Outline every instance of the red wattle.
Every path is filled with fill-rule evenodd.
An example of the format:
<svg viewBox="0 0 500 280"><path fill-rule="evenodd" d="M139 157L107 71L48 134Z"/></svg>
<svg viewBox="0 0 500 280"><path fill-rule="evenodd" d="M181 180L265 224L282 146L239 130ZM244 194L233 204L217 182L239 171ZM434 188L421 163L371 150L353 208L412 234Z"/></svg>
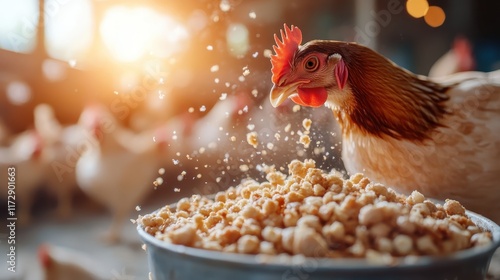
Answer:
<svg viewBox="0 0 500 280"><path fill-rule="evenodd" d="M325 88L299 88L297 89L298 95L291 98L294 102L300 105L312 107L318 107L322 106L326 102L328 95L328 94Z"/></svg>

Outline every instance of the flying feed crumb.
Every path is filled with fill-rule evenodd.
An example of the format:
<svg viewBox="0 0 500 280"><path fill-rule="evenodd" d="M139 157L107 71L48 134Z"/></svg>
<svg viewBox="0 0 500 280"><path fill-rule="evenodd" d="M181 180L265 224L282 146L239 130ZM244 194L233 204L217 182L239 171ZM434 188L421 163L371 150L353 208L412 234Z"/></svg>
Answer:
<svg viewBox="0 0 500 280"><path fill-rule="evenodd" d="M311 142L310 136L308 134L304 134L302 135L301 136L299 142L305 147L303 148L308 148Z"/></svg>
<svg viewBox="0 0 500 280"><path fill-rule="evenodd" d="M304 120L303 118L302 125L307 131L311 131L310 130L312 124L312 120L308 118L305 118Z"/></svg>
<svg viewBox="0 0 500 280"><path fill-rule="evenodd" d="M247 140L248 144L252 145L256 149L259 143L258 140L258 136L256 132L251 132L247 133Z"/></svg>
<svg viewBox="0 0 500 280"><path fill-rule="evenodd" d="M241 172L247 172L249 170L249 166L245 164L241 165L240 164L239 168Z"/></svg>
<svg viewBox="0 0 500 280"><path fill-rule="evenodd" d="M284 129L284 131L288 133L289 131L290 133L291 128L291 124L287 124Z"/></svg>

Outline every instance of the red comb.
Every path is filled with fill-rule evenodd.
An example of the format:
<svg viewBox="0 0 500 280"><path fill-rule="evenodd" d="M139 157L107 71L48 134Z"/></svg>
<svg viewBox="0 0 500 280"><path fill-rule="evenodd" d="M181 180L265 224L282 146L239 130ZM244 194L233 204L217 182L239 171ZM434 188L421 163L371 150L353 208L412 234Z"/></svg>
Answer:
<svg viewBox="0 0 500 280"><path fill-rule="evenodd" d="M48 246L49 245L43 244L38 247L38 258L43 268L47 269L48 268L51 266L52 262L49 251L50 250Z"/></svg>
<svg viewBox="0 0 500 280"><path fill-rule="evenodd" d="M33 129L32 136L34 140L34 147L32 155L33 158L35 158L41 155L43 148L43 140L39 132Z"/></svg>
<svg viewBox="0 0 500 280"><path fill-rule="evenodd" d="M157 128L156 128L154 132L154 141L159 144L163 144L168 143L168 138L167 127L165 126L161 126Z"/></svg>
<svg viewBox="0 0 500 280"><path fill-rule="evenodd" d="M273 47L274 52L275 50L275 55L271 55L272 70L272 81L276 84L284 73L290 69L291 61L300 44L302 40L302 35L301 30L297 27L291 25L291 28L284 24L284 31L280 30L282 40L280 41L276 34L274 34L274 38L276 43Z"/></svg>

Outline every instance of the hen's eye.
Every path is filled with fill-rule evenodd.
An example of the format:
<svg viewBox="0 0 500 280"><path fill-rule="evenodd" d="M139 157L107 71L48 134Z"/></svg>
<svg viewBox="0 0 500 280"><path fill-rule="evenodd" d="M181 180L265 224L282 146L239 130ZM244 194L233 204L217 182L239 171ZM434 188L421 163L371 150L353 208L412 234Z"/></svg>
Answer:
<svg viewBox="0 0 500 280"><path fill-rule="evenodd" d="M304 65L305 70L312 72L317 70L319 66L319 61L318 57L314 56L312 56L305 60Z"/></svg>

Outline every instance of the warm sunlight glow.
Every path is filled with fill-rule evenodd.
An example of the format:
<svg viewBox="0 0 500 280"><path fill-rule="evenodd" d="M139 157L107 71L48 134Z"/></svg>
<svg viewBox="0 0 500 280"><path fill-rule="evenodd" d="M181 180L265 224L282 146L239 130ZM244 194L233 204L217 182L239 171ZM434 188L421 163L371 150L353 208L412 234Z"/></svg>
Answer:
<svg viewBox="0 0 500 280"><path fill-rule="evenodd" d="M45 42L48 54L52 57L68 62L73 59L79 59L83 58L90 47L94 36L93 29L94 21L92 4L90 0L77 0L67 1L45 0L45 26L46 38Z"/></svg>
<svg viewBox="0 0 500 280"><path fill-rule="evenodd" d="M420 18L426 15L428 8L429 10L429 5L427 1L428 0L408 0L406 4L406 7L408 12L412 17L416 18Z"/></svg>
<svg viewBox="0 0 500 280"><path fill-rule="evenodd" d="M146 54L150 54L159 57L166 57L185 48L185 42L188 36L187 30L180 24L168 17L160 14L149 8L130 8L122 6L117 6L107 10L100 28L100 32L104 42L114 57L120 61L129 62L137 60Z"/></svg>
<svg viewBox="0 0 500 280"><path fill-rule="evenodd" d="M0 0L0 48L6 49L12 51L24 53L30 52L34 49L36 41L37 31L39 12L37 0L11 1L13 0Z"/></svg>
<svg viewBox="0 0 500 280"><path fill-rule="evenodd" d="M430 26L433 27L437 27L441 26L444 22L446 17L444 12L443 9L437 6L431 6L428 11L424 18L426 23Z"/></svg>

